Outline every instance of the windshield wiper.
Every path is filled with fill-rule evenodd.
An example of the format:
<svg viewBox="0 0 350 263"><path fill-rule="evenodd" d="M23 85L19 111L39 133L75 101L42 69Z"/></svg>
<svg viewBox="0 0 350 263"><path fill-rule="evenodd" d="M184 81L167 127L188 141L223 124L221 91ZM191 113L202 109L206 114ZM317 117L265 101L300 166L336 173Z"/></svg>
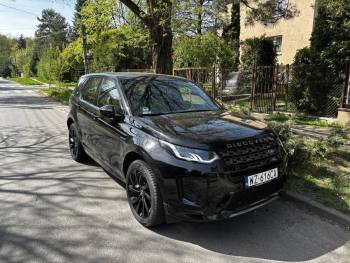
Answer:
<svg viewBox="0 0 350 263"><path fill-rule="evenodd" d="M186 111L174 112L174 114L179 113L188 113L199 112L214 111L218 111L213 109L212 110L206 109L207 110L202 109L204 110L196 110Z"/></svg>
<svg viewBox="0 0 350 263"><path fill-rule="evenodd" d="M166 112L168 113L156 113L142 114L137 115L141 117L148 116L158 116L162 115L171 114L171 112Z"/></svg>
<svg viewBox="0 0 350 263"><path fill-rule="evenodd" d="M209 110L209 109L204 110L203 108L203 110L199 110L185 111L168 112L162 113L155 113L143 114L137 115L141 117L148 116L157 116L166 115L182 113L188 113L199 112L214 111L218 111L218 109L214 110L216 109Z"/></svg>

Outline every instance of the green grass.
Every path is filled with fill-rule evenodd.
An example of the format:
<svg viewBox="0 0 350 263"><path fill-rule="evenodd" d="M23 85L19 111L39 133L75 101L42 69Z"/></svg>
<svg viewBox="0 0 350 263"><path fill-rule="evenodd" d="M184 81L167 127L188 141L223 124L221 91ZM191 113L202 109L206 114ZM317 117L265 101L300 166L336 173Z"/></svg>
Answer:
<svg viewBox="0 0 350 263"><path fill-rule="evenodd" d="M298 165L289 169L287 184L287 188L291 190L305 195L316 201L323 203L325 205L336 209L349 215L350 213L350 147L348 146L340 149L336 150L329 154L326 159L319 163L307 163L303 165Z"/></svg>
<svg viewBox="0 0 350 263"><path fill-rule="evenodd" d="M45 83L58 86L61 87L75 87L77 84L77 82L73 82L57 81L47 80L43 78L39 77L36 77L36 79L44 83Z"/></svg>
<svg viewBox="0 0 350 263"><path fill-rule="evenodd" d="M292 117L290 115L283 113L277 112L279 113L271 114L267 117L264 119L267 121L285 122L289 121Z"/></svg>
<svg viewBox="0 0 350 263"><path fill-rule="evenodd" d="M65 88L45 88L38 91L43 95L48 96L62 102L68 102L71 95L73 91L71 89Z"/></svg>
<svg viewBox="0 0 350 263"><path fill-rule="evenodd" d="M22 85L41 85L41 83L30 78L24 77L22 78L9 78L9 80L14 81Z"/></svg>
<svg viewBox="0 0 350 263"><path fill-rule="evenodd" d="M281 123L288 121L292 119L295 121L295 124L306 125L321 127L326 128L341 128L342 126L335 122L331 123L325 120L319 119L312 119L304 117L298 116L295 117L285 113L277 112L278 113L271 114L265 118L266 121L270 121L283 122Z"/></svg>
<svg viewBox="0 0 350 263"><path fill-rule="evenodd" d="M307 119L309 118L298 117L296 120L296 122L297 124L308 125L321 127L328 128L338 128L342 126L337 123L331 123L325 120L319 119Z"/></svg>

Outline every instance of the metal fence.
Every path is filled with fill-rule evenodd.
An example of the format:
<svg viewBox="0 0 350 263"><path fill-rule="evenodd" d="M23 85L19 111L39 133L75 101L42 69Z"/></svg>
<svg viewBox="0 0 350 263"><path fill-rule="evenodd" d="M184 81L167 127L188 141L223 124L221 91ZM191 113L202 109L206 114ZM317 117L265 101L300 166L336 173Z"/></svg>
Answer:
<svg viewBox="0 0 350 263"><path fill-rule="evenodd" d="M210 95L215 98L228 103L238 105L242 107L250 108L251 111L263 113L270 113L274 111L280 111L297 112L296 103L290 96L290 85L292 78L292 65L285 65L278 64L271 66L259 66L237 72L231 70L223 69L216 65L208 67L174 68L173 75L183 77L196 83L200 86ZM350 64L348 63L347 68L346 81L344 87L336 87L332 88L327 96L327 100L324 111L319 114L326 117L337 117L338 107L345 107L350 108ZM121 71L134 72L147 72L154 73L154 69L125 69ZM76 72L76 77L82 76L84 71L80 70Z"/></svg>
<svg viewBox="0 0 350 263"><path fill-rule="evenodd" d="M350 62L347 62L346 66L345 77L344 86L342 92L340 103L340 108L350 108Z"/></svg>

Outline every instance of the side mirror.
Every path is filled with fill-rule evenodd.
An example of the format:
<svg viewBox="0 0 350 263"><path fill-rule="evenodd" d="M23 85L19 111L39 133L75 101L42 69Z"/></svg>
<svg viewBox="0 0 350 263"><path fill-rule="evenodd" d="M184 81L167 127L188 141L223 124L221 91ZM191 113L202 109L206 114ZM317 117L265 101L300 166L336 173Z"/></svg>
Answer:
<svg viewBox="0 0 350 263"><path fill-rule="evenodd" d="M99 110L101 115L109 118L113 118L115 115L115 110L113 105L105 105L101 107L100 108Z"/></svg>
<svg viewBox="0 0 350 263"><path fill-rule="evenodd" d="M124 113L120 110L121 111L116 110L115 106L111 105L105 105L101 107L100 108L99 110L101 115L106 117L109 118L113 118L117 121L121 121L124 117Z"/></svg>

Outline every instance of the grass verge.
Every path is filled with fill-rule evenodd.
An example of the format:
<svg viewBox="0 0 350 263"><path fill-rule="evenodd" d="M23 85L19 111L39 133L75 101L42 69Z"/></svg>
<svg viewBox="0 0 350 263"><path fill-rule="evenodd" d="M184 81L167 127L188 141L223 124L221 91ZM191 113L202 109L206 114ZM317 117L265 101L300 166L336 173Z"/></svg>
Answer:
<svg viewBox="0 0 350 263"><path fill-rule="evenodd" d="M289 168L287 184L287 189L303 194L314 200L324 204L325 205L336 209L347 214L350 214L350 146L344 146L329 153L324 160L317 162L309 162Z"/></svg>
<svg viewBox="0 0 350 263"><path fill-rule="evenodd" d="M267 117L264 119L267 121L274 121L282 123L292 120L296 123L294 124L304 125L315 126L325 128L341 128L342 126L335 122L333 123L327 121L322 119L313 119L300 116L292 116L294 115L278 112L277 113L271 114Z"/></svg>
<svg viewBox="0 0 350 263"><path fill-rule="evenodd" d="M30 78L24 77L22 78L9 78L9 80L14 81L22 85L41 85L41 83Z"/></svg>
<svg viewBox="0 0 350 263"><path fill-rule="evenodd" d="M55 85L59 87L74 87L78 84L75 82L68 82L56 81L52 81L48 80L38 77L36 77L36 79L44 83L50 84L51 85Z"/></svg>
<svg viewBox="0 0 350 263"><path fill-rule="evenodd" d="M56 100L63 102L68 103L70 97L73 91L71 89L67 88L44 88L39 91L39 93L43 95L48 96Z"/></svg>

